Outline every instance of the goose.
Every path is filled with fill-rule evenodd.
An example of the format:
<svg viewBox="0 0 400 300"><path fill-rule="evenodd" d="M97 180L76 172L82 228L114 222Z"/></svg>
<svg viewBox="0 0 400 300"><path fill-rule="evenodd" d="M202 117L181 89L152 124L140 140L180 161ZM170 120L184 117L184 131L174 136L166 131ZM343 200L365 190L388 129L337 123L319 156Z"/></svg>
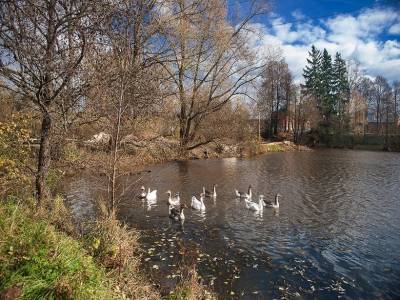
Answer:
<svg viewBox="0 0 400 300"><path fill-rule="evenodd" d="M168 202L169 205L174 206L178 206L180 203L180 199L179 192L173 197L172 198L172 194L170 190L169 189L166 193L169 195Z"/></svg>
<svg viewBox="0 0 400 300"><path fill-rule="evenodd" d="M248 190L248 192L247 193L239 192L236 188L235 190L235 194L238 198L242 198L251 199L252 197L252 189L251 185L249 185Z"/></svg>
<svg viewBox="0 0 400 300"><path fill-rule="evenodd" d="M203 201L204 199L204 195L202 192L200 195L200 200L199 200L194 196L192 196L191 201L191 207L196 210L205 211L205 206Z"/></svg>
<svg viewBox="0 0 400 300"><path fill-rule="evenodd" d="M264 205L265 206L271 208L273 208L278 209L279 207L279 199L281 196L278 192L275 197L275 201L273 202L267 202L263 201Z"/></svg>
<svg viewBox="0 0 400 300"><path fill-rule="evenodd" d="M211 192L207 190L205 190L204 186L203 188L203 193L206 197L215 198L217 197L216 188L217 185L215 183L213 186L213 191Z"/></svg>
<svg viewBox="0 0 400 300"><path fill-rule="evenodd" d="M186 208L188 207L184 204L181 204L178 208L170 205L169 208L169 217L174 220L177 221L183 221L185 218L183 211L185 207Z"/></svg>
<svg viewBox="0 0 400 300"><path fill-rule="evenodd" d="M139 196L140 199L145 199L147 194L145 190L145 188L143 185L141 188L141 192Z"/></svg>
<svg viewBox="0 0 400 300"><path fill-rule="evenodd" d="M260 195L259 198L259 202L258 204L247 199L245 199L246 207L248 209L253 211L262 212L263 210L264 199L263 201L264 196L262 195Z"/></svg>
<svg viewBox="0 0 400 300"><path fill-rule="evenodd" d="M146 200L152 202L157 200L157 190L155 190L151 191L149 187L148 190L148 191L145 197L146 197Z"/></svg>

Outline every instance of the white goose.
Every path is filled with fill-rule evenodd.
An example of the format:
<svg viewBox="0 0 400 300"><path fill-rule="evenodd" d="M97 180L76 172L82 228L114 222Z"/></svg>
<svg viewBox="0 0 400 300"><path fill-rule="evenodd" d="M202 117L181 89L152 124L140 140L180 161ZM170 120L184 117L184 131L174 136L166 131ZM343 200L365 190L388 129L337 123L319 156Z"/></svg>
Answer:
<svg viewBox="0 0 400 300"><path fill-rule="evenodd" d="M203 188L203 193L206 197L215 198L217 197L216 188L217 185L215 183L213 186L213 191L211 192L207 190L205 190L204 186Z"/></svg>
<svg viewBox="0 0 400 300"><path fill-rule="evenodd" d="M148 191L146 195L146 200L149 202L155 202L157 199L157 190L155 190L151 191L149 187L148 190Z"/></svg>
<svg viewBox="0 0 400 300"><path fill-rule="evenodd" d="M251 199L252 197L252 189L251 185L249 185L248 189L248 193L240 192L236 189L235 188L235 193L236 197L240 198Z"/></svg>
<svg viewBox="0 0 400 300"><path fill-rule="evenodd" d="M199 200L194 196L192 196L191 201L191 207L196 210L205 211L205 206L203 200L204 202L204 195L202 192L200 195L200 200Z"/></svg>
<svg viewBox="0 0 400 300"><path fill-rule="evenodd" d="M263 199L264 197L265 196L261 195L259 197L259 202L258 204L247 199L245 199L246 207L248 209L254 211L261 212L263 211L264 201Z"/></svg>
<svg viewBox="0 0 400 300"><path fill-rule="evenodd" d="M273 202L267 202L263 201L264 205L265 206L271 208L278 209L279 207L279 199L281 196L278 192L275 197L275 201Z"/></svg>
<svg viewBox="0 0 400 300"><path fill-rule="evenodd" d="M179 193L175 193L177 194L173 197L172 198L172 194L170 190L169 189L166 193L169 195L168 202L168 204L174 206L178 206L180 203L180 198Z"/></svg>

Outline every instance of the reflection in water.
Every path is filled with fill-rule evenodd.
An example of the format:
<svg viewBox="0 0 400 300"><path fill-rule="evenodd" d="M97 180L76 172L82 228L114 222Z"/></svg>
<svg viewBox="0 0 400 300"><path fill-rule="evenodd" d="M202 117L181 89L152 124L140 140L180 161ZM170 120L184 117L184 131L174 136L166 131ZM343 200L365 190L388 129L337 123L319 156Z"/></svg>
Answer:
<svg viewBox="0 0 400 300"><path fill-rule="evenodd" d="M400 158L398 154L372 152L323 150L310 153L276 153L250 160L232 159L176 162L154 167L143 182L125 192L120 211L120 218L127 223L142 230L142 240L147 253L144 263L160 283L167 286L175 282L178 265L191 257L182 245L192 245L196 248L194 258L197 262L200 274L205 282L212 285L222 298L260 299L301 297L305 299L325 298L330 299L342 296L349 299L394 299L400 297L400 236L400 206L398 202L400 193ZM210 189L216 183L218 199L205 198L206 213L185 209L185 223L173 222L168 216L167 196L163 192L168 190L179 191L183 203L190 204L191 195L200 195L203 185ZM98 179L82 176L71 181L66 188L67 196L76 214L85 217L91 209L89 200L102 192L95 185ZM267 201L273 201L277 191L282 195L279 210L265 208L262 214L247 210L244 201L236 198L233 192L235 188L245 191L250 183L256 195L263 194ZM159 190L159 197L156 205L150 206L135 197L142 184ZM127 188L136 178L126 178Z"/></svg>

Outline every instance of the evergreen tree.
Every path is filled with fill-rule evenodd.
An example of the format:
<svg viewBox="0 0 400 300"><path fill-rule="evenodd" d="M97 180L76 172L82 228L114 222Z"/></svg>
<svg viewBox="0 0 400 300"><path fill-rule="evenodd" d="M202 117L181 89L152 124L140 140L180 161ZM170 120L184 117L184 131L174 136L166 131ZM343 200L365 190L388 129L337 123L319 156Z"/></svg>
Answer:
<svg viewBox="0 0 400 300"><path fill-rule="evenodd" d="M334 79L333 72L332 59L327 50L325 48L323 52L321 64L321 72L320 70L321 78L320 94L322 105L322 112L326 120L329 122L332 115L335 114L335 106L336 108L335 99L333 92Z"/></svg>
<svg viewBox="0 0 400 300"><path fill-rule="evenodd" d="M345 61L341 57L340 53L336 52L335 59L333 67L333 94L335 98L336 106L336 110L341 121L344 117L346 107L350 100L350 83L349 85L347 70Z"/></svg>
<svg viewBox="0 0 400 300"><path fill-rule="evenodd" d="M322 116L323 121L321 124L331 133L331 129L335 129L335 123L339 125L340 133L348 120L346 109L350 100L350 87L347 74L346 64L339 53L336 53L334 63L332 63L332 57L325 48L322 53L314 46L312 46L306 66L303 71L303 75L305 79L305 86L308 93L312 95L316 99L318 108Z"/></svg>
<svg viewBox="0 0 400 300"><path fill-rule="evenodd" d="M308 92L309 93L314 96L317 102L318 106L321 106L320 91L321 76L320 72L321 68L321 54L319 50L313 45L309 53L309 57L307 60L308 65L303 69L303 75L305 79L305 85Z"/></svg>

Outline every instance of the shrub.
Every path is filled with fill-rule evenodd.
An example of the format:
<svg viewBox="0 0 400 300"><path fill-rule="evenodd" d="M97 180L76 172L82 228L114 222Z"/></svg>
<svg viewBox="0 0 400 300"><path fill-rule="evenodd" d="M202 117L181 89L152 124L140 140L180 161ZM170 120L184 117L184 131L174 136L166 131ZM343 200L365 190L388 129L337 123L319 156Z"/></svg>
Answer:
<svg viewBox="0 0 400 300"><path fill-rule="evenodd" d="M29 169L30 145L29 147L30 132L28 129L28 117L21 114L14 114L8 122L0 122L0 189L1 193L0 196L4 197L10 194L21 194L29 189L32 179Z"/></svg>

